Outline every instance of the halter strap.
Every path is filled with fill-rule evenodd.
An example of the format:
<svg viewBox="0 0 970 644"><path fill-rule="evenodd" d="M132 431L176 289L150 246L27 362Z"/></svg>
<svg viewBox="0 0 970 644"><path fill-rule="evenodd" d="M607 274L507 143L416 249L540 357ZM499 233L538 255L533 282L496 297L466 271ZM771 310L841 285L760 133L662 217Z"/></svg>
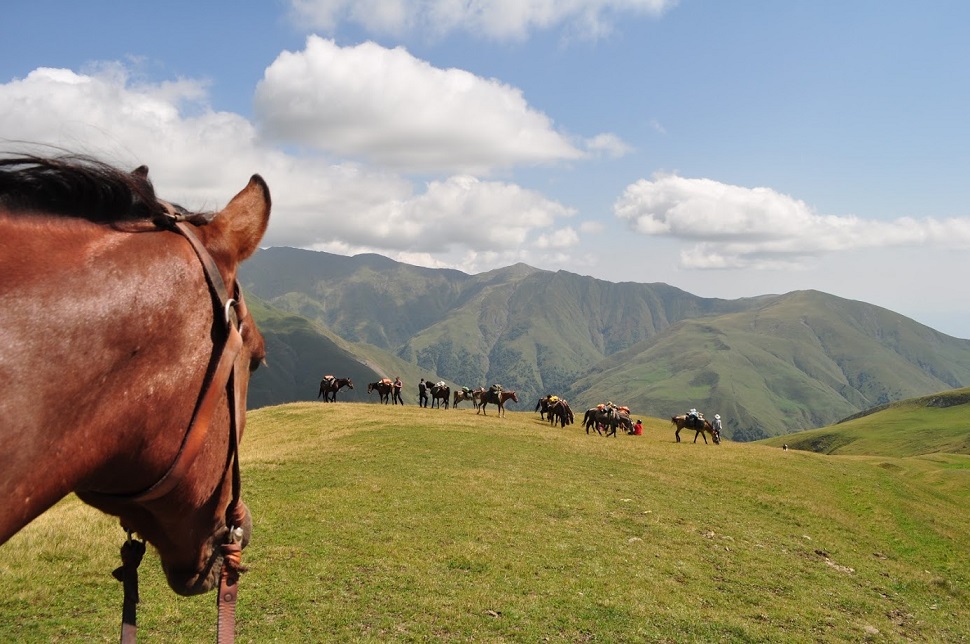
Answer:
<svg viewBox="0 0 970 644"><path fill-rule="evenodd" d="M245 518L240 500L241 480L238 455L239 429L236 406L240 396L234 365L243 345L239 325L240 315L236 309L245 310L245 304L237 281L232 283L238 299L231 297L216 263L184 218L179 216L170 204L162 203L168 213L160 226L179 233L188 240L200 261L209 287L227 330L227 336L215 368L210 372L179 450L169 468L156 483L142 492L131 495L118 495L97 493L93 495L134 503L140 503L160 499L173 490L192 466L207 437L212 417L222 393L226 392L230 416L229 445L232 473L232 497L226 511L227 538L221 549L223 560L218 598L217 643L232 642L234 638L234 620L239 574L245 570L240 562L242 531L241 525ZM136 637L135 606L137 602L137 566L141 558L125 560L124 548L122 554L124 564L115 574L126 583L122 625L122 643L134 642ZM217 315L214 325L221 323Z"/></svg>
<svg viewBox="0 0 970 644"><path fill-rule="evenodd" d="M159 499L169 493L180 481L188 471L203 445L208 433L211 420L221 394L230 380L236 359L243 345L242 337L238 329L238 318L235 308L237 301L231 298L215 262L188 224L180 221L175 223L175 229L189 241L201 262L211 291L223 312L228 335L215 370L203 388L203 392L178 453L168 471L154 484L144 491L126 498L129 502L138 503ZM238 427L235 415L235 390L230 392L231 435L233 443L238 442ZM241 291L236 287L241 302Z"/></svg>

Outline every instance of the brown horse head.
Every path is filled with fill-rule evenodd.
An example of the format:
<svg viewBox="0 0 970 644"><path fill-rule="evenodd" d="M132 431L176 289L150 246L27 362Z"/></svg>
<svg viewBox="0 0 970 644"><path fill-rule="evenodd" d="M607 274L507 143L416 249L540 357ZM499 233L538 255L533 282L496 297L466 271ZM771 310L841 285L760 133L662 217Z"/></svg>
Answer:
<svg viewBox="0 0 970 644"><path fill-rule="evenodd" d="M11 341L0 354L0 371L10 375L0 399L5 417L0 425L0 442L7 447L0 456L0 544L71 491L88 503L121 519L122 525L156 547L171 588L182 595L208 591L217 581L222 559L221 546L232 526L246 545L252 523L233 478L245 421L245 403L250 373L264 358L265 346L235 281L240 263L254 253L268 225L270 198L266 184L258 175L203 226L202 219L156 199L145 169L127 174L91 160L25 158L0 160L0 230L6 249L0 256L0 327Z"/></svg>

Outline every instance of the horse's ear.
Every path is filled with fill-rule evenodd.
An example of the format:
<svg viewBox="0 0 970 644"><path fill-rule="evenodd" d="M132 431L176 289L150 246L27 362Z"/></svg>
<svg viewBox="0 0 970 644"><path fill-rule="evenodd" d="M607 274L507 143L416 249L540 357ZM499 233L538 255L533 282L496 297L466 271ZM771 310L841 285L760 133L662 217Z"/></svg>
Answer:
<svg viewBox="0 0 970 644"><path fill-rule="evenodd" d="M231 246L239 261L245 260L255 252L268 226L271 204L269 188L265 181L258 174L252 176L249 182L212 221L224 232L226 242Z"/></svg>
<svg viewBox="0 0 970 644"><path fill-rule="evenodd" d="M149 172L149 169L147 165L142 165L137 168L130 173L138 179L147 180Z"/></svg>

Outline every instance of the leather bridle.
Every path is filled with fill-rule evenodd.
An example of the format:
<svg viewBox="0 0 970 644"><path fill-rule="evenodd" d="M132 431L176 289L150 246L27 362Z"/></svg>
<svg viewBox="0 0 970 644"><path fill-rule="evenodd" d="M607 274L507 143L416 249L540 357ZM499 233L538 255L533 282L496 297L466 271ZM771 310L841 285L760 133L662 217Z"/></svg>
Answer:
<svg viewBox="0 0 970 644"><path fill-rule="evenodd" d="M217 604L218 612L217 641L221 643L234 641L235 606L238 592L238 578L244 569L241 565L242 537L246 511L240 500L241 481L238 456L239 432L237 405L240 399L239 380L235 373L235 363L243 345L240 323L246 316L246 308L238 282L233 283L234 297L230 295L216 263L187 222L187 217L170 204L159 202L167 212L155 222L161 227L179 233L188 240L201 263L216 309L223 317L215 316L214 325L224 324L226 337L214 369L210 369L179 451L170 467L155 484L141 492L130 495L109 495L95 492L95 497L109 497L115 501L142 503L161 499L173 490L185 476L205 442L213 414L223 391L227 395L230 418L228 468L232 468L232 496L225 513L226 540L220 547L223 560ZM124 584L124 597L121 640L123 644L135 643L136 632L135 607L138 602L137 568L145 549L144 542L131 539L132 531L128 529L128 539L121 549L123 566L114 571L114 576Z"/></svg>

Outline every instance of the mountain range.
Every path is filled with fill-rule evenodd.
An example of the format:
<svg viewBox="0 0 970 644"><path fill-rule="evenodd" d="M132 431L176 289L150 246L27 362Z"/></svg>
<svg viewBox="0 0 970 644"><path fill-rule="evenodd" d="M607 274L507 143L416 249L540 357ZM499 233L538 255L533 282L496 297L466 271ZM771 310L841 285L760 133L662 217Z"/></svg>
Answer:
<svg viewBox="0 0 970 644"><path fill-rule="evenodd" d="M349 257L324 252L278 247L261 249L241 267L240 277L255 317L267 340L269 367L256 371L249 391L251 408L315 398L321 376L352 377L356 389L339 391L338 400L367 401L366 382L399 375L406 384L405 401L415 403L419 378L472 388L498 383L519 393L519 409L533 409L539 397L551 393L567 398L575 412L608 400L630 407L635 415L669 417L695 407L709 416L722 415L725 435L735 440L755 440L826 425L864 410L899 400L970 385L970 340L954 338L884 308L811 290L730 300L700 297L663 283L614 283L563 271L547 271L519 264L471 276L458 270L422 268L370 253Z"/></svg>

